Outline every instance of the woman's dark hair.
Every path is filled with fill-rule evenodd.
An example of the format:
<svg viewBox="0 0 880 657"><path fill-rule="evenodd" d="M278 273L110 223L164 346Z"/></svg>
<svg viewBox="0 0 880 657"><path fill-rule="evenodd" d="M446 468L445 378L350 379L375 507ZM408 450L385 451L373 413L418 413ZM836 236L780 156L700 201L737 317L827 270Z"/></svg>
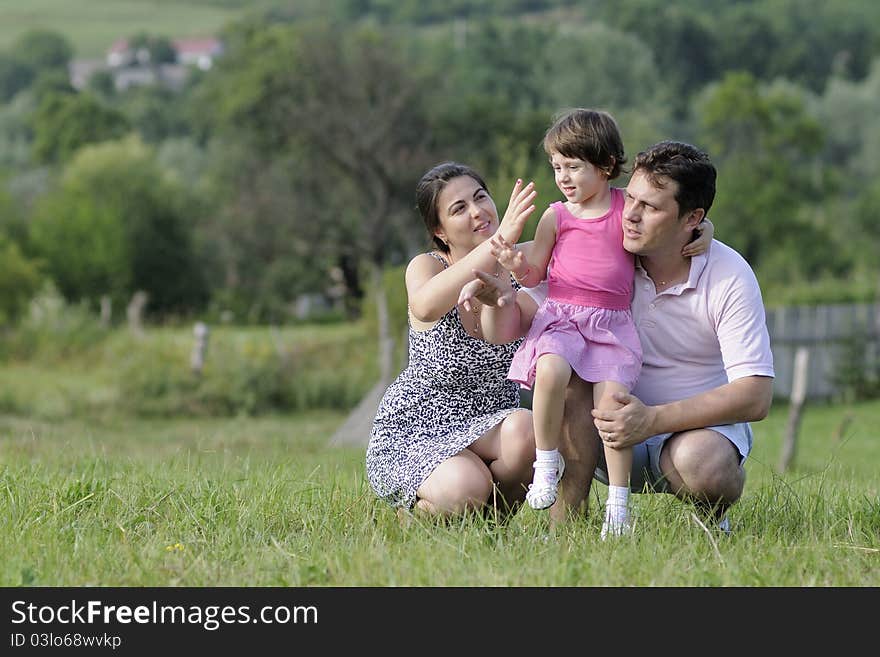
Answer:
<svg viewBox="0 0 880 657"><path fill-rule="evenodd" d="M445 162L437 165L424 174L417 185L416 194L417 209L423 220L427 230L437 249L444 253L448 253L450 249L448 245L435 234L440 225L439 214L437 205L440 193L449 181L457 177L466 176L470 177L488 193L488 188L485 182L478 173L466 165L455 162Z"/></svg>
<svg viewBox="0 0 880 657"><path fill-rule="evenodd" d="M623 166L626 162L622 138L616 122L611 115L605 111L577 108L558 116L546 133L543 142L544 151L549 155L556 152L565 157L587 161L606 173L609 180L617 178L624 170Z"/></svg>

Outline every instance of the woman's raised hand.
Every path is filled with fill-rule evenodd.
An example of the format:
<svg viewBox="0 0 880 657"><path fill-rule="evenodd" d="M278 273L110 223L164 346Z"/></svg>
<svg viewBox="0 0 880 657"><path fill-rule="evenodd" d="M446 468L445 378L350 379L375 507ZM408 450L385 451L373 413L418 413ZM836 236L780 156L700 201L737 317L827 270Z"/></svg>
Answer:
<svg viewBox="0 0 880 657"><path fill-rule="evenodd" d="M509 204L499 226L498 233L507 243L515 244L520 238L526 222L535 209L533 202L536 196L533 181L523 186L521 179L517 179L512 191Z"/></svg>

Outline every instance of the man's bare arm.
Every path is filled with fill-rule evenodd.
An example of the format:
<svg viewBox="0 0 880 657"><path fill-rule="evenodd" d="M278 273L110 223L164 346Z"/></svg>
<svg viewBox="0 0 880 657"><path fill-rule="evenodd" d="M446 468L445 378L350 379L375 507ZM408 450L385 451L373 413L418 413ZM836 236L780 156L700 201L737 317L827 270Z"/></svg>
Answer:
<svg viewBox="0 0 880 657"><path fill-rule="evenodd" d="M764 418L769 411L773 392L773 378L764 376L742 377L732 382L686 399L655 406L647 406L634 396L622 394L614 397L624 406L615 410L592 410L594 422L606 444L614 448L630 447L658 434L672 433L717 425L756 421Z"/></svg>

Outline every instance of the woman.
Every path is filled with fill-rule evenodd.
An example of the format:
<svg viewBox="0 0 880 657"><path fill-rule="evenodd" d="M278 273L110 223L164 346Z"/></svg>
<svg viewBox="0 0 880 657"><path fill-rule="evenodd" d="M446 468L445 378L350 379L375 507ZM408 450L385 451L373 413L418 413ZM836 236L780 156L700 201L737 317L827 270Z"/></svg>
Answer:
<svg viewBox="0 0 880 657"><path fill-rule="evenodd" d="M374 422L366 456L368 480L378 496L397 507L446 516L493 506L504 512L516 507L524 498L531 477L535 445L530 411L520 408L518 387L505 377L520 340L496 346L483 341L479 301L469 302L467 311L456 303L463 285L472 279L474 269L497 271L489 240L499 227L498 212L482 178L467 166L448 161L433 168L423 176L417 187L417 206L436 249L413 257L406 270L409 330L409 365L385 392ZM505 216L524 221L535 210L533 185L516 181Z"/></svg>

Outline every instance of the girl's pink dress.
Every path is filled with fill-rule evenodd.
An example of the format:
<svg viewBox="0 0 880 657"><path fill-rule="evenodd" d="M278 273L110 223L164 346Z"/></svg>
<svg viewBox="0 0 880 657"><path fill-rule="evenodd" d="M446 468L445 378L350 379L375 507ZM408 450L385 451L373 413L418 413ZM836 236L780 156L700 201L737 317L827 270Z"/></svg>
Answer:
<svg viewBox="0 0 880 657"><path fill-rule="evenodd" d="M555 354L564 358L580 378L587 382L616 381L631 389L638 379L642 357L641 347L630 309L634 272L634 257L622 247L623 191L613 187L611 207L603 217L587 220L574 217L561 201L552 204L557 219L557 237L547 275L548 295L537 311L528 333L515 354L507 377L530 390L534 384L537 361L543 354Z"/></svg>

